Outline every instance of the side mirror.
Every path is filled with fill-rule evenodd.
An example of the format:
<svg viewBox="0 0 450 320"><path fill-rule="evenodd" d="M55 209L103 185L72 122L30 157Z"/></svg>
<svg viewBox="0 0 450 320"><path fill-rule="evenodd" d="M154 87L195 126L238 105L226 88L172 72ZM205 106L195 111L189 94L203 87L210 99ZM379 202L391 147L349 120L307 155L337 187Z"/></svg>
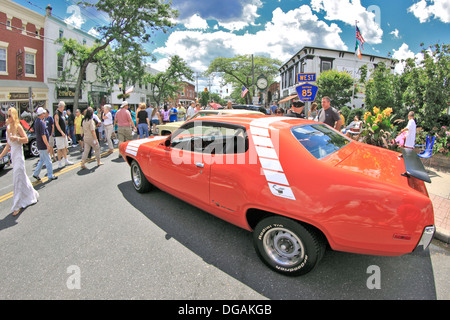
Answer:
<svg viewBox="0 0 450 320"><path fill-rule="evenodd" d="M172 139L168 138L164 141L164 146L167 147L167 148L171 146L171 140Z"/></svg>

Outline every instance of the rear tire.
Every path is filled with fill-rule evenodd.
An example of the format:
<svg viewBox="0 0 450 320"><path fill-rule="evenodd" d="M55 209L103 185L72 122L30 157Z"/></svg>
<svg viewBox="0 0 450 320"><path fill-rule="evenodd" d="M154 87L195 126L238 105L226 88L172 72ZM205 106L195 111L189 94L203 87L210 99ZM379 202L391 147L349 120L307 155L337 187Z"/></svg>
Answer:
<svg viewBox="0 0 450 320"><path fill-rule="evenodd" d="M143 173L137 161L133 159L131 166L131 177L133 185L136 191L140 193L145 193L150 191L152 186L147 179Z"/></svg>
<svg viewBox="0 0 450 320"><path fill-rule="evenodd" d="M306 227L290 219L277 216L273 216L264 219L257 224L253 234L253 239L255 250L262 261L268 266L279 273L290 276L298 276L303 275L311 271L317 266L325 251L325 242L320 234L311 228Z"/></svg>

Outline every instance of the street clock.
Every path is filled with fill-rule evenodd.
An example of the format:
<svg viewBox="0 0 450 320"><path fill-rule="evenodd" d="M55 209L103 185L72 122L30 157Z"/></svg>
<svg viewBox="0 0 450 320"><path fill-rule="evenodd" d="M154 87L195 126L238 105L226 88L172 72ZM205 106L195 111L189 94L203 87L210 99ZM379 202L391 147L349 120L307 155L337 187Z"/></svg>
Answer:
<svg viewBox="0 0 450 320"><path fill-rule="evenodd" d="M268 82L267 78L262 75L259 77L258 78L256 82L256 86L261 90L265 90L268 86Z"/></svg>

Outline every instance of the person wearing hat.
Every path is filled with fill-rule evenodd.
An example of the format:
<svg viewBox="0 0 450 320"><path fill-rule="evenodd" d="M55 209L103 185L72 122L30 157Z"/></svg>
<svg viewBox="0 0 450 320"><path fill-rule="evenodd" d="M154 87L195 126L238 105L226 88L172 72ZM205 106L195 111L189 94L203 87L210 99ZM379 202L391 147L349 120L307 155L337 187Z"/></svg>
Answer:
<svg viewBox="0 0 450 320"><path fill-rule="evenodd" d="M41 180L39 176L41 170L43 165L45 165L47 169L47 174L49 182L58 178L53 175L53 171L52 162L49 155L52 149L49 143L49 135L47 130L46 125L43 120L46 114L46 110L41 107L36 110L37 117L34 124L34 128L36 135L36 139L37 147L39 151L39 157L40 157L32 177L39 181Z"/></svg>
<svg viewBox="0 0 450 320"><path fill-rule="evenodd" d="M304 102L298 101L294 102L293 103L291 109L287 112L285 116L289 117L304 118L305 118L305 116L303 112L304 106L305 105Z"/></svg>

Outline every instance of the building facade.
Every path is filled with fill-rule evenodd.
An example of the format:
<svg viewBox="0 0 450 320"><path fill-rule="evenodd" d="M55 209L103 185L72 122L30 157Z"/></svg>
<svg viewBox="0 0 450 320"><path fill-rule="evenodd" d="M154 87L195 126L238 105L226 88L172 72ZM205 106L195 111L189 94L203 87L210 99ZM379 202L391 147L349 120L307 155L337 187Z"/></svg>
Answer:
<svg viewBox="0 0 450 320"><path fill-rule="evenodd" d="M196 94L195 85L185 81L183 81L182 84L182 89L178 94L178 96L175 102L176 104L180 103L184 106L189 106L192 102L196 102Z"/></svg>
<svg viewBox="0 0 450 320"><path fill-rule="evenodd" d="M153 98L152 90L150 84L125 84L125 91L133 87L132 91L126 99L129 105L131 110L135 111L140 103L146 103L146 105L155 105L156 103ZM110 96L109 102L116 110L120 106L124 99L118 97L123 91L123 83L118 83L113 86L113 90ZM160 72L156 70L147 65L145 68L146 73L154 75Z"/></svg>
<svg viewBox="0 0 450 320"><path fill-rule="evenodd" d="M0 126L5 125L5 116L9 107L16 107L22 119L31 121L33 112L40 106L46 107L48 103L48 88L44 80L44 51L45 25L43 16L28 9L9 0L0 0L0 113Z"/></svg>
<svg viewBox="0 0 450 320"><path fill-rule="evenodd" d="M361 59L357 58L353 52L314 47L304 47L280 67L280 99L279 103L286 107L294 100L298 99L296 88L299 84L297 80L297 74L302 73L315 73L317 79L322 72L330 70L344 71L350 74L354 79L359 80L361 76L359 70L362 65L367 65L368 69L368 77L380 62L383 62L393 70L396 65L392 59L370 55L362 55ZM355 93L357 97L352 104L357 108L361 108L364 103L364 89L360 86L358 87L363 89Z"/></svg>
<svg viewBox="0 0 450 320"><path fill-rule="evenodd" d="M70 66L68 62L68 56L61 53L62 45L55 41L62 38L73 39L83 45L93 46L97 39L93 36L64 22L52 15L52 9L50 5L46 7L45 22L45 30L47 30L44 45L45 65L44 81L48 86L49 111L54 113L60 100L66 102L66 109L73 111L74 98L76 83L76 79L68 80L64 82L60 80L64 70L78 77L78 70ZM84 109L91 105L94 107L98 107L107 103L109 99L109 89L103 84L97 81L96 64L90 63L87 68L78 102L78 108Z"/></svg>

